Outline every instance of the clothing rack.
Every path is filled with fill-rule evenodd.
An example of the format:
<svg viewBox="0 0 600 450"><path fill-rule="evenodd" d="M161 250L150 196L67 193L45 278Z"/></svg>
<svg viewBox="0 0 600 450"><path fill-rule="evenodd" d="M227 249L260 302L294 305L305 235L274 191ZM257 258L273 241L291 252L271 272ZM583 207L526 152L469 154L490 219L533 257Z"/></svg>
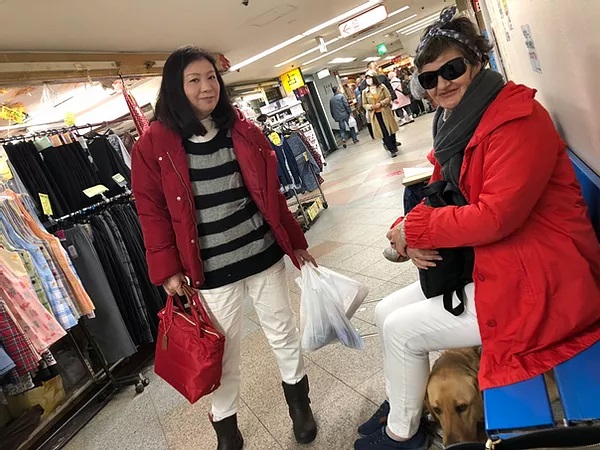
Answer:
<svg viewBox="0 0 600 450"><path fill-rule="evenodd" d="M107 198L102 194L98 194L103 196L103 201L94 204L79 210L56 219L50 218L49 224L53 226L58 225L74 217L84 215L106 205L114 203L123 199L130 198L132 197L132 193L127 187L125 192L113 197Z"/></svg>
<svg viewBox="0 0 600 450"><path fill-rule="evenodd" d="M18 140L26 140L51 135L67 133L89 128L91 132L95 128L103 127L104 128L130 120L129 116L120 118L110 121L106 121L82 125L76 125L60 128L53 128L45 130L3 138L0 138L0 145L6 143ZM29 126L53 126L57 123L51 123L33 124Z"/></svg>

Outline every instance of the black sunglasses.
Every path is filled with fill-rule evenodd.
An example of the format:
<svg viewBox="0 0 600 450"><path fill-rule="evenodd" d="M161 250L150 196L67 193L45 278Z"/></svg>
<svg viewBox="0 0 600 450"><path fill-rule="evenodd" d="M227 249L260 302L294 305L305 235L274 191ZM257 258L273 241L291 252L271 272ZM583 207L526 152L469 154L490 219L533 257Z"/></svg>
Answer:
<svg viewBox="0 0 600 450"><path fill-rule="evenodd" d="M430 71L419 74L418 79L422 87L427 90L435 88L438 83L438 77L440 76L446 80L451 81L456 79L464 75L467 69L467 65L468 61L463 57L459 57L449 61L443 65L436 71Z"/></svg>

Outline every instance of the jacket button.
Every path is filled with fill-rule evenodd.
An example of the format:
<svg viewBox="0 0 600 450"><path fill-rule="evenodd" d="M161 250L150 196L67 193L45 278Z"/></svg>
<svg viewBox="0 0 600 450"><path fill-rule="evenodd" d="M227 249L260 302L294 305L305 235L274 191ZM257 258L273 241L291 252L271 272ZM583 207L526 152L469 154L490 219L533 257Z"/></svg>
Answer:
<svg viewBox="0 0 600 450"><path fill-rule="evenodd" d="M493 328L497 326L497 322L494 320L489 320L487 323L488 327Z"/></svg>
<svg viewBox="0 0 600 450"><path fill-rule="evenodd" d="M181 197L177 197L177 201L181 201Z"/></svg>
<svg viewBox="0 0 600 450"><path fill-rule="evenodd" d="M164 159L161 157L159 157L158 160L161 161Z"/></svg>
<svg viewBox="0 0 600 450"><path fill-rule="evenodd" d="M196 240L195 242L195 239L192 239L191 242L193 244L195 244Z"/></svg>
<svg viewBox="0 0 600 450"><path fill-rule="evenodd" d="M198 286L202 285L201 284L200 281L197 281L195 284Z"/></svg>
<svg viewBox="0 0 600 450"><path fill-rule="evenodd" d="M477 276L478 280L482 281L482 282L486 280L485 276L483 274L479 273L478 274Z"/></svg>

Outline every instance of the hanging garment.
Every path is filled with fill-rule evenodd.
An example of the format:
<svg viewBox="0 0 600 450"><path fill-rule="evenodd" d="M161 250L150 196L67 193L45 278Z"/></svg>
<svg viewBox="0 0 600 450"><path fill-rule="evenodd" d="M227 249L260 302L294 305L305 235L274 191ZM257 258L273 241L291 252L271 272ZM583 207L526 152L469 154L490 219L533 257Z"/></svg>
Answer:
<svg viewBox="0 0 600 450"><path fill-rule="evenodd" d="M131 169L131 158L130 154L127 150L121 138L115 134L111 134L106 137L111 145L112 146L128 168Z"/></svg>
<svg viewBox="0 0 600 450"><path fill-rule="evenodd" d="M278 164L278 175L283 192L295 189L300 189L302 184L301 175L293 153L288 143L282 135L277 134L269 139L271 146L275 152Z"/></svg>
<svg viewBox="0 0 600 450"><path fill-rule="evenodd" d="M120 254L121 248L116 242L108 226L102 217L92 216L90 220L93 232L93 244L101 262L122 316L136 345L154 342L148 321L148 316L144 307L137 296L132 286L133 282L123 262Z"/></svg>
<svg viewBox="0 0 600 450"><path fill-rule="evenodd" d="M72 212L61 191L42 159L38 151L32 142L23 142L15 144L6 144L5 149L10 161L13 165L36 204L36 209L42 211L41 202L39 198L40 193L48 195L55 216L62 216Z"/></svg>
<svg viewBox="0 0 600 450"><path fill-rule="evenodd" d="M84 150L78 142L44 149L41 153L45 164L68 205L71 211L76 211L94 203L94 200L86 196L83 192L86 189L101 183L95 168L86 156Z"/></svg>
<svg viewBox="0 0 600 450"><path fill-rule="evenodd" d="M53 258L58 264L58 270L63 274L70 289L80 315L92 315L95 308L88 294L83 287L79 278L76 273L72 263L61 244L58 238L51 234L47 233L37 218L35 218L20 200L17 195L9 191L7 193L14 201L30 230L40 239L47 243Z"/></svg>
<svg viewBox="0 0 600 450"><path fill-rule="evenodd" d="M123 83L122 91L137 130L139 136L142 136L145 131L149 126L148 120L147 119L136 100L124 84Z"/></svg>
<svg viewBox="0 0 600 450"><path fill-rule="evenodd" d="M39 303L25 269L18 255L14 253L9 259L5 253L0 259L0 296L11 313L37 352L41 354L66 334L66 333L56 319Z"/></svg>
<svg viewBox="0 0 600 450"><path fill-rule="evenodd" d="M88 142L88 147L91 154L98 169L99 178L101 183L109 189L109 197L123 193L124 189L117 184L112 177L120 173L127 181L130 185L131 177L131 172L106 138L102 136L94 138Z"/></svg>
<svg viewBox="0 0 600 450"><path fill-rule="evenodd" d="M319 171L319 167L314 158L310 153L301 138L296 134L292 134L287 140L288 143L296 162L298 169L300 172L302 183L302 190L306 192L311 192L315 190L319 187L318 181L316 175Z"/></svg>
<svg viewBox="0 0 600 450"><path fill-rule="evenodd" d="M291 134L293 135L297 135L302 141L313 157L319 169L320 170L316 171L319 184L323 184L324 180L320 174L323 170L324 166L324 162L321 154L317 150L307 137L303 132L298 131Z"/></svg>
<svg viewBox="0 0 600 450"><path fill-rule="evenodd" d="M0 378L2 377L15 368L16 366L14 362L6 352L0 344Z"/></svg>
<svg viewBox="0 0 600 450"><path fill-rule="evenodd" d="M66 241L66 247L85 289L93 299L96 307L94 320L83 318L84 322L100 348L108 363L112 364L122 358L130 356L136 352L136 348L121 314L101 263L91 241L90 237L84 226L79 225L65 231Z"/></svg>
<svg viewBox="0 0 600 450"><path fill-rule="evenodd" d="M15 368L17 375L22 376L36 370L38 366L41 356L34 351L24 334L13 319L4 301L0 297L0 342L9 356L15 364Z"/></svg>
<svg viewBox="0 0 600 450"><path fill-rule="evenodd" d="M0 201L0 220L4 226L5 236L14 248L27 251L31 256L36 270L40 277L45 292L52 309L53 314L66 331L77 324L77 320L75 314L69 303L65 290L61 288L54 273L58 274L56 270L52 270L53 264L46 252L44 246L39 243L26 240L17 230L8 218L12 215L12 210L4 202Z"/></svg>

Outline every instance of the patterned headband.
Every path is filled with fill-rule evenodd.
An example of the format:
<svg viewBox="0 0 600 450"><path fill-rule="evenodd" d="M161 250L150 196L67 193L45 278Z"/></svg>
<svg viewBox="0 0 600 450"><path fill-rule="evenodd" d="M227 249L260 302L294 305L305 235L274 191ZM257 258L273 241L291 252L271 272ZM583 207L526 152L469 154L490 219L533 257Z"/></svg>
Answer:
<svg viewBox="0 0 600 450"><path fill-rule="evenodd" d="M456 5L443 9L440 15L440 19L433 25L425 37L421 41L417 49L417 53L419 53L428 45L432 38L442 36L460 42L466 46L477 56L479 60L482 60L482 54L476 47L472 45L464 35L456 31L443 28L445 26L453 19L457 11Z"/></svg>

